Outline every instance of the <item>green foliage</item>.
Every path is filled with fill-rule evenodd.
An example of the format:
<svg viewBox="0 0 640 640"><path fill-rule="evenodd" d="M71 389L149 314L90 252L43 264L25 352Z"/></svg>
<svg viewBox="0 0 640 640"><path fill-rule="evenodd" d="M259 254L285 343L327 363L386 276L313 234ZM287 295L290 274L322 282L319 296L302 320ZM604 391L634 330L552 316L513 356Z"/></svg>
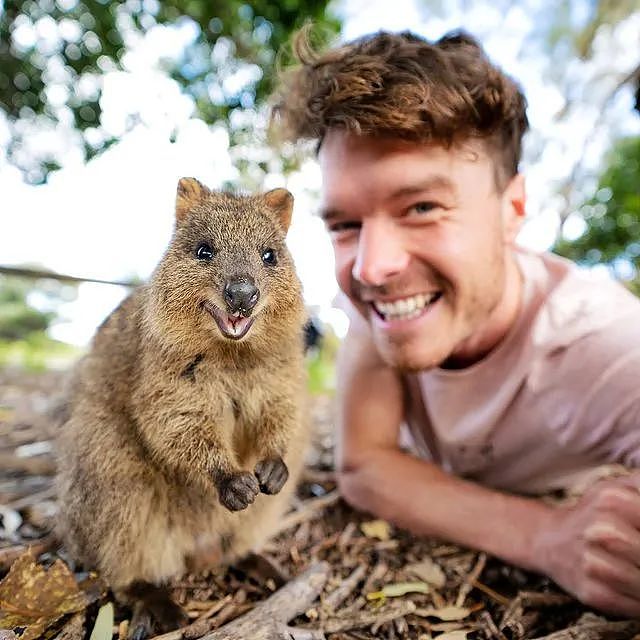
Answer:
<svg viewBox="0 0 640 640"><path fill-rule="evenodd" d="M31 369L44 369L59 362L67 362L78 355L78 349L49 338L45 333L57 316L53 310L39 310L29 303L30 296L37 293L46 306L52 309L63 300L73 299L77 291L74 286L47 279L33 281L24 278L2 275L0 279L0 367L11 365L25 367Z"/></svg>
<svg viewBox="0 0 640 640"><path fill-rule="evenodd" d="M616 144L610 153L607 166L599 181L595 195L581 207L580 212L586 224L586 231L576 239L571 241L560 239L554 250L560 254L587 265L602 263L609 265L615 274L628 281L630 287L640 293L640 279L638 275L640 264L640 136L621 140ZM633 278L629 280L629 270Z"/></svg>
<svg viewBox="0 0 640 640"><path fill-rule="evenodd" d="M79 357L81 350L74 346L51 339L45 333L32 333L26 338L20 340L7 342L0 340L0 368L10 367L18 367L29 370L42 371L54 368L60 369L68 367L71 362Z"/></svg>
<svg viewBox="0 0 640 640"><path fill-rule="evenodd" d="M27 304L27 299L30 289L27 281L15 278L0 277L0 340L13 341L24 339L35 333L43 333L48 327L56 314L40 311Z"/></svg>
<svg viewBox="0 0 640 640"><path fill-rule="evenodd" d="M277 54L285 48L293 32L307 20L314 20L321 34L334 35L340 26L337 20L326 13L327 0L282 0L276 3L269 0L217 0L131 0L112 2L101 0L4 0L0 5L0 107L8 117L11 133L8 151L10 160L22 169L30 182L41 182L57 164L53 152L34 160L22 147L32 124L41 130L51 129L60 123L71 124L88 159L115 142L113 137L101 127L101 77L108 71L126 68L124 55L142 36L159 25L167 27L190 27L194 38L178 59L164 59L160 64L193 101L195 113L207 123L227 119L233 110L252 109L269 94L273 84ZM246 82L224 82L240 71L246 74Z"/></svg>
<svg viewBox="0 0 640 640"><path fill-rule="evenodd" d="M312 351L307 357L308 388L311 393L316 395L327 394L332 394L335 390L336 360L337 353L340 341L329 325L324 325L322 328L323 335L319 349Z"/></svg>

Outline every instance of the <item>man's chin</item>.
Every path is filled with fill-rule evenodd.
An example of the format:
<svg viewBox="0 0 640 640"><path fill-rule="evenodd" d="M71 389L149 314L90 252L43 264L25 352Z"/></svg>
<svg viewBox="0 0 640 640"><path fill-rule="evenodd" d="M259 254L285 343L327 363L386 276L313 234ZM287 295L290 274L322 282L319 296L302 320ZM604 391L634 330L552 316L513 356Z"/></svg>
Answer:
<svg viewBox="0 0 640 640"><path fill-rule="evenodd" d="M378 352L386 364L400 371L408 373L416 373L438 367L448 357L448 353L427 352L423 349L416 349L409 343L400 345L394 344L390 344L385 341L376 340Z"/></svg>

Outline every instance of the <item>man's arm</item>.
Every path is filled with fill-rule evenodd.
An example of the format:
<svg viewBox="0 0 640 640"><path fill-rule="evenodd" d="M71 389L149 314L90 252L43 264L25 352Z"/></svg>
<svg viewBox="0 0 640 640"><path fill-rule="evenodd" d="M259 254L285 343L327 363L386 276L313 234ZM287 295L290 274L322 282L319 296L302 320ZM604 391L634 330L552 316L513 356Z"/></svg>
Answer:
<svg viewBox="0 0 640 640"><path fill-rule="evenodd" d="M399 428L403 418L403 390L398 374L380 360L367 332L361 327L350 331L343 345L339 362L339 400L337 462L340 490L350 503L418 534L434 536L487 552L511 563L549 575L566 589L591 606L626 615L640 615L640 496L637 489L640 479L637 475L604 483L588 494L573 508L553 508L536 500L507 495L449 475L436 465L402 452L398 447Z"/></svg>

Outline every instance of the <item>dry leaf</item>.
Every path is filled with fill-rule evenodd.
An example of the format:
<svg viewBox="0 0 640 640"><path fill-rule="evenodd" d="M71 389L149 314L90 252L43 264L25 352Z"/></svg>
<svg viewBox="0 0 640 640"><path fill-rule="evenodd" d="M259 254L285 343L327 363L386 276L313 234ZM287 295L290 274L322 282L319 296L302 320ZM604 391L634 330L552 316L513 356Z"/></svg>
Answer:
<svg viewBox="0 0 640 640"><path fill-rule="evenodd" d="M427 557L420 562L408 565L404 568L408 573L418 578L439 589L443 588L446 582L446 576L440 565L435 562L430 558Z"/></svg>
<svg viewBox="0 0 640 640"><path fill-rule="evenodd" d="M113 603L109 602L100 608L96 621L89 640L111 640L113 634L114 618L114 610Z"/></svg>
<svg viewBox="0 0 640 640"><path fill-rule="evenodd" d="M447 632L438 636L436 640L466 640L470 631L466 630L458 630L456 631Z"/></svg>
<svg viewBox="0 0 640 640"><path fill-rule="evenodd" d="M384 599L387 597L397 597L405 595L408 593L429 593L430 589L429 585L424 582L403 582L385 585L380 591L368 593L366 597L368 601L375 600Z"/></svg>
<svg viewBox="0 0 640 640"><path fill-rule="evenodd" d="M361 523L360 527L365 536L369 538L376 538L380 540L386 541L390 539L390 531L391 531L389 523L383 520L375 520Z"/></svg>
<svg viewBox="0 0 640 640"><path fill-rule="evenodd" d="M62 561L58 560L47 570L37 564L31 552L26 552L15 561L6 577L0 583L0 628L25 627L24 632L20 635L20 640L35 640L64 615L83 610L87 604L86 596L78 587L73 575Z"/></svg>
<svg viewBox="0 0 640 640"><path fill-rule="evenodd" d="M456 621L461 620L469 616L471 612L471 609L463 607L453 606L447 606L440 608L434 608L420 609L415 612L418 615L425 617L432 616L444 621Z"/></svg>

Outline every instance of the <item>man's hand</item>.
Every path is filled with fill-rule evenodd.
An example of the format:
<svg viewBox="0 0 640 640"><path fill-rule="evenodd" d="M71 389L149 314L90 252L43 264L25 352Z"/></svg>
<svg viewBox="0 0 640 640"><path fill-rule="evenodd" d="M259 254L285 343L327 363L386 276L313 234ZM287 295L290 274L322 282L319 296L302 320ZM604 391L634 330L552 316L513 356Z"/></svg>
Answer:
<svg viewBox="0 0 640 640"><path fill-rule="evenodd" d="M628 616L640 616L640 471L630 475L600 482L595 485L572 507L560 507L551 511L546 526L540 529L538 537L534 544L540 564L540 570L550 576L560 585L587 605L612 613Z"/></svg>

